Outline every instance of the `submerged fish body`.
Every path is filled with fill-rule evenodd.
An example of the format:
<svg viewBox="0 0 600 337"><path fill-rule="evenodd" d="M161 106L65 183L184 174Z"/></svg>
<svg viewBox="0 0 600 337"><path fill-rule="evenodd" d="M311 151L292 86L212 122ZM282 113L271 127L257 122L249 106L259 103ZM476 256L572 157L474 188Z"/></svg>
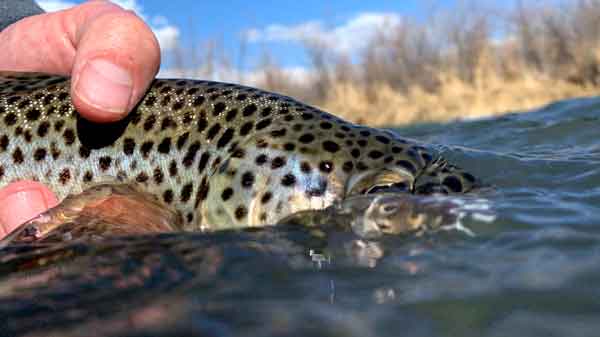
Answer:
<svg viewBox="0 0 600 337"><path fill-rule="evenodd" d="M430 149L385 130L356 125L287 97L239 85L206 81L184 80L155 80L142 101L126 119L112 124L94 124L80 117L71 103L68 78L44 74L0 72L0 187L19 179L33 179L49 185L61 199L99 183L113 182L134 184L141 190L155 196L178 215L182 230L210 230L272 224L292 213L309 209L322 209L350 196L379 191L400 190L416 194L436 192L453 193L467 192L479 184L473 176L448 163Z"/></svg>

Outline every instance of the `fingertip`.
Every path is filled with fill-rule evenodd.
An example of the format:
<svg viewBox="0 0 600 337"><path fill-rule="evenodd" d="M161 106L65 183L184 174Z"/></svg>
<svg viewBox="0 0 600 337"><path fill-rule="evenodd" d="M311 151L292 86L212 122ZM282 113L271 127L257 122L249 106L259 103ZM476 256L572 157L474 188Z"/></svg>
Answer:
<svg viewBox="0 0 600 337"><path fill-rule="evenodd" d="M38 182L27 180L11 183L0 190L0 238L6 235L23 223L31 219L50 208L54 207L58 204L58 200L52 191L51 191L44 185Z"/></svg>
<svg viewBox="0 0 600 337"><path fill-rule="evenodd" d="M132 12L120 9L106 12L87 22L85 29L77 42L77 52L72 73L72 85L71 92L76 109L86 118L98 122L108 122L120 120L128 114L143 96L158 71L160 63L160 48L157 40L150 28L136 15Z"/></svg>

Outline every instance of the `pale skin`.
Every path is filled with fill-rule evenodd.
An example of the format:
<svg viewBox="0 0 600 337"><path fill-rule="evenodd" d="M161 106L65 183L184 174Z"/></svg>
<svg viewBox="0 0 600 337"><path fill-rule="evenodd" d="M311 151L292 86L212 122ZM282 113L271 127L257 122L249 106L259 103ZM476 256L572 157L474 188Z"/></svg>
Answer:
<svg viewBox="0 0 600 337"><path fill-rule="evenodd" d="M108 122L122 119L138 102L158 71L160 63L160 47L152 31L137 15L107 1L90 1L64 11L43 14L24 18L0 32L0 49L5 51L0 58L0 70L40 72L72 76L71 94L75 107L85 118L98 122ZM0 189L0 239L19 225L57 204L57 199L53 192L43 185L33 181L18 181Z"/></svg>

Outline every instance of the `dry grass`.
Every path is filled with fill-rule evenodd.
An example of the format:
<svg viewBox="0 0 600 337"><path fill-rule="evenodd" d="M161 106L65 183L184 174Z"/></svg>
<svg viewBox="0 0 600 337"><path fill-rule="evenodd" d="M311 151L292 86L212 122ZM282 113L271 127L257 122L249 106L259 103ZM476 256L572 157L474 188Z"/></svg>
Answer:
<svg viewBox="0 0 600 337"><path fill-rule="evenodd" d="M264 75L260 81L251 84L297 97L353 121L375 125L394 125L427 121L443 121L492 115L535 108L556 100L581 96L597 95L600 91L600 0L572 0L553 5L521 4L509 12L470 5L458 8L449 13L434 13L425 23L414 23L407 19L390 33L382 34L373 39L357 58L339 54L320 41L307 41L306 51L312 63L312 83L298 84L279 68L267 51L259 69ZM205 64L213 64L215 57L207 54L202 59ZM219 52L221 66L227 58Z"/></svg>

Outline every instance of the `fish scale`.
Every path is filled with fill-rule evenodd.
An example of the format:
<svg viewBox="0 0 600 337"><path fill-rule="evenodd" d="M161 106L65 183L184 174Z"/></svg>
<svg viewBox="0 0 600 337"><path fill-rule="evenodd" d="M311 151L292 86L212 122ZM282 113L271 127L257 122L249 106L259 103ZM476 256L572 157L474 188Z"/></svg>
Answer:
<svg viewBox="0 0 600 337"><path fill-rule="evenodd" d="M94 124L80 117L70 101L70 78L45 74L2 72L0 78L0 187L18 179L32 179L48 185L61 200L98 183L132 183L175 210L183 220L184 230L205 230L262 225L275 222L294 212L328 207L334 202L352 195L366 193L374 187L388 188L402 186L412 193L460 193L469 191L478 185L478 181L470 174L448 163L432 150L388 131L352 124L328 113L281 95L239 85L207 81L156 79L138 106L124 120L109 124Z"/></svg>

